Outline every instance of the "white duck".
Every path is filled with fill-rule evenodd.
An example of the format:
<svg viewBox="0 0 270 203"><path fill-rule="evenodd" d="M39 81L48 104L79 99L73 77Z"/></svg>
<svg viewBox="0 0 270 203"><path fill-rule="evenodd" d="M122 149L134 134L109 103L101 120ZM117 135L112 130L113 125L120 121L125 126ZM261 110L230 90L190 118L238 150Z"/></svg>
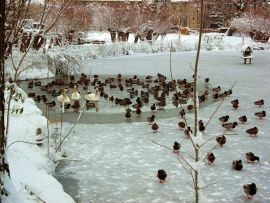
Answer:
<svg viewBox="0 0 270 203"><path fill-rule="evenodd" d="M58 102L61 103L62 107L62 112L64 112L64 104L66 103L70 103L70 100L67 94L68 89L64 89L63 94L61 94L61 95L57 97Z"/></svg>
<svg viewBox="0 0 270 203"><path fill-rule="evenodd" d="M74 100L80 100L81 97L79 93L78 92L78 88L75 84L74 89L74 90L71 96L71 99Z"/></svg>
<svg viewBox="0 0 270 203"><path fill-rule="evenodd" d="M95 94L94 93L90 93L86 94L85 99L88 101L95 101L95 102L99 101L99 93L97 90Z"/></svg>

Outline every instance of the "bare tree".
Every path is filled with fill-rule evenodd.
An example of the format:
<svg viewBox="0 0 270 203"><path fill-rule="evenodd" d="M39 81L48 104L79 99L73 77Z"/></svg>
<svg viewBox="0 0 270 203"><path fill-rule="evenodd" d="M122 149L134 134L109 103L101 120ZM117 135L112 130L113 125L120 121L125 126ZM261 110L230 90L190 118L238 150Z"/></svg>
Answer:
<svg viewBox="0 0 270 203"><path fill-rule="evenodd" d="M0 101L1 99L0 108L1 112L0 127L0 187L1 196L2 195L6 194L4 185L3 184L3 179L6 173L9 175L9 167L5 159L5 155L6 145L8 130L10 110L10 104L13 97L17 95L10 88L10 95L6 101L4 96L5 86L5 62L7 59L12 61L13 68L15 72L13 78L16 82L20 73L24 70L21 66L27 54L31 48L38 50L44 44L45 36L51 29L60 18L64 12L68 7L73 0L70 0L66 3L59 5L59 12L52 23L48 25L49 26L42 31L42 33L40 29L36 34L26 34L23 32L23 28L29 15L29 9L31 4L31 0L23 0L17 1L9 0L5 0L0 2L0 74L0 82L1 86L0 93ZM50 5L48 0L45 0L42 11L37 17L40 25L45 24L47 18L50 14L51 9L55 6L56 2L51 4ZM13 57L13 50L20 49L19 59L16 62ZM5 104L9 105L6 111L5 109ZM5 121L5 114L6 116L6 124Z"/></svg>
<svg viewBox="0 0 270 203"><path fill-rule="evenodd" d="M4 95L5 81L4 74L5 70L4 55L5 43L4 45L5 33L5 6L5 1L1 1L0 4L0 86L1 84L0 93L0 112L1 110L0 119L0 195L0 202L1 200L1 196L6 194L3 180L5 175L8 174L9 176L9 168L6 162L5 157L6 138L5 133L5 108L4 110L5 104L5 99Z"/></svg>
<svg viewBox="0 0 270 203"><path fill-rule="evenodd" d="M112 41L116 40L117 36L122 37L122 42L126 40L125 36L123 40L121 33L135 32L136 37L135 42L137 42L138 38L145 39L151 41L154 34L159 35L164 35L169 32L172 27L176 17L179 15L173 9L173 5L167 2L162 2L158 3L148 4L141 2L129 3L131 2L119 2L118 4L112 5L95 4L94 6L91 6L93 15L93 25L101 30L109 30L111 34Z"/></svg>

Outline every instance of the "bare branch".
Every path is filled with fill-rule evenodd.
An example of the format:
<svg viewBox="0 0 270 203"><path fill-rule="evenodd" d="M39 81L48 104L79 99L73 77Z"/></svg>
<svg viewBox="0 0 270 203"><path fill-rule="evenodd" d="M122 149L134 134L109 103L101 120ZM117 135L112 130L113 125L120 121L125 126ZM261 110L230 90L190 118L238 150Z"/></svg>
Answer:
<svg viewBox="0 0 270 203"><path fill-rule="evenodd" d="M207 140L203 143L199 146L202 147L202 146L215 138L217 138L215 137L217 136L213 137Z"/></svg>
<svg viewBox="0 0 270 203"><path fill-rule="evenodd" d="M219 146L219 143L216 145L209 151L208 152L205 157L203 161L205 161L208 155L215 149ZM227 129L225 129L224 134L223 132L222 136L226 134L225 133L227 132Z"/></svg>
<svg viewBox="0 0 270 203"><path fill-rule="evenodd" d="M210 184L209 184L199 189L201 189L201 190L206 188L212 185L218 184L216 183L212 183Z"/></svg>
<svg viewBox="0 0 270 203"><path fill-rule="evenodd" d="M61 141L57 148L56 147L56 152L58 152L61 147L61 146L66 139L70 134L73 129L78 123L81 117L85 110L85 101L83 105L83 110L81 110L79 115L76 121L66 135Z"/></svg>
<svg viewBox="0 0 270 203"><path fill-rule="evenodd" d="M178 152L177 156L181 157L190 168L194 171L196 170L189 164L189 162L185 159L187 158L185 158L179 153ZM164 145L160 144L153 140L151 140L154 144L158 145L167 149L173 152L174 150Z"/></svg>
<svg viewBox="0 0 270 203"><path fill-rule="evenodd" d="M13 142L7 146L7 149L11 146L16 143L23 143L35 145L40 144L40 142L30 142L18 140Z"/></svg>
<svg viewBox="0 0 270 203"><path fill-rule="evenodd" d="M205 126L205 130L206 129L211 120L218 110L225 100L224 98L220 103L216 109L212 114ZM236 80L230 89L232 90L236 83Z"/></svg>

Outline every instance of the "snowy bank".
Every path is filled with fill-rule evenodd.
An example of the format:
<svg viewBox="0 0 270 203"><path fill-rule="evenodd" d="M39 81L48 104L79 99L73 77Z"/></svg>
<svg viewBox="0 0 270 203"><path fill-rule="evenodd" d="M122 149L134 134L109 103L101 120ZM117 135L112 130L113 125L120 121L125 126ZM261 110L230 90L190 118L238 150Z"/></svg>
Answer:
<svg viewBox="0 0 270 203"><path fill-rule="evenodd" d="M107 43L103 44L68 45L61 47L54 47L50 49L44 55L43 50L36 51L30 50L26 56L21 66L22 73L20 75L20 79L44 78L48 76L51 77L61 73L69 75L74 74L80 74L82 66L81 67L82 62L88 59L93 59L107 57L112 57L136 54L148 54L169 52L170 49L174 52L196 51L198 42L198 36L193 34L188 36L175 34L168 34L165 38L156 40L157 41L151 43L144 41L135 44L132 40L132 34L128 42L120 42L112 43L110 42L108 33L95 33L88 33L88 38L92 40L102 40ZM257 43L252 41L250 37L246 37L243 42L241 37L233 36L229 37L218 33L209 33L203 35L201 49L208 51L221 51L236 50L240 52L243 45L247 44L248 45L255 49L270 49L270 43ZM12 62L10 58L6 60L7 71L6 69L7 77L14 76L14 70L12 67ZM14 49L13 54L15 64L18 64L22 55L19 51Z"/></svg>
<svg viewBox="0 0 270 203"><path fill-rule="evenodd" d="M36 132L37 128L41 128L44 138L47 134L47 121L32 99L26 97L23 91L19 88L17 88L24 100L23 103L19 101L18 102L12 101L11 105L11 109L19 106L24 108L22 114L10 114L10 124L8 133L7 148L7 158L9 165L11 182L6 177L5 184L7 188L8 196L3 201L3 203L37 202L56 203L74 203L73 199L68 194L64 192L62 186L53 176L55 165L52 160L47 157L47 147L43 144L41 147L36 144L29 144L32 143L36 143ZM8 96L7 91L5 96Z"/></svg>

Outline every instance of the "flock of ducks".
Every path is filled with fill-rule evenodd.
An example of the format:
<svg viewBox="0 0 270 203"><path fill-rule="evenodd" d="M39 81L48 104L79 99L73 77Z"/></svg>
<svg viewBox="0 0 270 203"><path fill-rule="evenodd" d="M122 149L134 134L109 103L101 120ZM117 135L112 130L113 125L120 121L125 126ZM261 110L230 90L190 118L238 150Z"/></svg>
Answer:
<svg viewBox="0 0 270 203"><path fill-rule="evenodd" d="M186 122L184 118L185 114L185 110L183 108L179 113L181 119L178 123L178 128L182 130L188 139L192 131L190 127L186 125ZM229 115L225 115L225 116L218 117L222 127L227 131L231 131L238 126L238 122L229 122ZM213 91L212 98L214 102L219 98L223 99L227 96L232 94L232 90L224 91L226 92L221 93L221 87L219 86L211 90ZM244 192L250 200L256 194L257 188L255 183L250 183L252 184L247 184L243 185ZM252 152L247 152L245 156L247 163L253 163L257 161L260 162L259 157ZM232 160L232 169L239 171L243 169L243 165L242 160ZM167 175L166 171L163 169L159 169L157 175L157 176L160 181L160 183L164 183L166 179ZM255 127L247 129L245 132L252 137L257 137L259 130L255 125ZM226 144L226 139L225 135L216 137L217 145L221 147ZM209 152L206 157L209 165L213 164L216 158L213 152ZM266 112L263 110L254 113L254 116L260 119L266 118ZM173 153L179 153L181 146L181 144L175 141L173 147ZM231 101L232 107L236 111L239 107L239 99L234 99L236 100ZM248 120L247 115L241 115L238 119L241 124L245 124ZM254 106L262 107L264 104L264 100L262 99L254 102ZM199 122L199 131L204 132L206 127L204 125L201 119Z"/></svg>
<svg viewBox="0 0 270 203"><path fill-rule="evenodd" d="M168 98L171 94L171 102L175 107L182 106L179 112L180 120L178 123L178 128L183 131L187 139L192 132L191 127L186 124L185 117L186 111L190 112L194 111L194 107L192 103L187 102L193 98L193 82L188 82L186 79L167 82L164 75L158 73L156 79L149 75L144 79L139 79L136 74L133 77L124 79L120 73L116 78L111 77L107 78L103 81L96 74L92 80L87 74L82 73L79 80L75 81L75 77L71 76L67 79L56 79L42 86L41 81L32 81L28 82L28 88L31 89L35 86L39 86L41 91L45 93L41 95L29 91L28 96L33 98L38 103L42 101L50 108L56 107L56 101L60 104L64 111L71 107L75 111L80 110L80 104L81 96L79 91L79 87L86 92L85 98L87 110L92 106L89 101L94 100L98 101L100 96L106 100L117 105L126 107L125 118L130 120L134 112L139 119L142 112L141 107L150 105L149 111L153 114L149 117L147 117L147 121L154 133L158 132L159 126L156 121L155 110L163 110L168 102ZM223 92L220 86L213 88L209 91L209 78L205 78L205 91L198 97L200 105L211 97L213 102L231 95L233 89L228 89ZM226 115L219 118L222 127L227 131L232 130L238 126L238 122L229 122L230 116ZM130 97L117 98L105 91L107 85L109 90L116 89L127 92ZM254 182L243 186L245 192L249 198L256 194L257 188ZM248 163L259 162L259 157L254 155L251 151L246 154L246 159ZM165 170L159 169L157 175L161 183L165 183L167 175ZM256 126L246 130L246 133L253 137L257 137L259 130ZM233 160L232 167L235 170L242 170L243 165L241 160ZM217 144L221 147L226 144L226 137L223 135L216 138ZM175 141L173 145L173 153L180 153L181 144ZM263 110L254 113L255 117L262 119L266 117L266 112ZM232 108L236 110L240 107L239 99L231 100ZM207 155L208 164L213 164L216 158L212 152ZM241 124L245 124L248 120L247 115L241 115L238 120ZM199 131L204 132L206 128L202 120L199 120ZM261 107L264 105L264 100L262 99L254 102L254 105ZM68 95L70 87L73 91L71 98L74 104L71 104ZM88 91L91 86L94 87L95 93ZM150 95L154 98L154 102L150 104ZM134 107L135 111L131 110L129 106ZM140 85L141 90L137 89ZM209 96L212 91L212 97ZM47 98L51 98L50 102ZM184 109L182 105L186 107Z"/></svg>

